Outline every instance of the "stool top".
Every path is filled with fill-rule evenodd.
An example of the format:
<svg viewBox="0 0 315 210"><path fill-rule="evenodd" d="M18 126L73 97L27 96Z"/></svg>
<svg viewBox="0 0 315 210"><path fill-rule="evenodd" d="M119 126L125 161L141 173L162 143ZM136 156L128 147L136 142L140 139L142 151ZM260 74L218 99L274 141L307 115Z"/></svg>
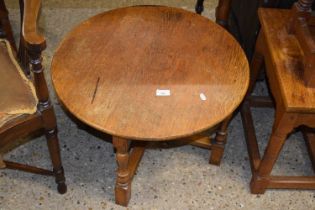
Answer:
<svg viewBox="0 0 315 210"><path fill-rule="evenodd" d="M54 56L51 69L53 84L60 100L70 112L88 125L112 135L130 139L143 140L168 140L192 135L201 132L214 126L231 114L238 107L246 93L249 81L249 66L243 50L230 34L218 25L203 17L185 10L160 6L137 6L133 7L122 8L99 14L83 22L72 30L61 43ZM170 96L156 96L158 90L170 90ZM168 91L158 91L160 95L168 94Z"/></svg>
<svg viewBox="0 0 315 210"><path fill-rule="evenodd" d="M287 33L286 26L291 16L290 10L286 9L274 9L260 8L258 13L260 22L262 27L262 31L266 44L265 46L270 54L270 58L272 62L270 70L268 73L269 82L276 86L275 89L279 90L279 95L274 95L276 100L282 100L286 108L286 111L293 112L315 113L315 88L307 87L304 82L303 77L303 65L302 61L303 57L303 53L295 35ZM314 27L311 28L313 38L314 36Z"/></svg>

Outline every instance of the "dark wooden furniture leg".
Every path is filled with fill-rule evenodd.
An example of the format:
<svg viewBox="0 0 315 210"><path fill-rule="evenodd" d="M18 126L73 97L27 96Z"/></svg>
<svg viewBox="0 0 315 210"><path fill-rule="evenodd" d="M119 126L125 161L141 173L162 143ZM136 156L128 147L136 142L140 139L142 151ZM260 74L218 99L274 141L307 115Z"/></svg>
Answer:
<svg viewBox="0 0 315 210"><path fill-rule="evenodd" d="M41 113L43 122L44 123L45 133L47 139L47 143L51 159L52 160L53 170L58 188L57 188L59 193L64 194L67 190L66 186L65 181L64 171L62 166L59 147L59 142L57 134L57 128L55 114L53 108L50 103L48 90L45 78L44 77L42 62L41 51L30 50L29 54L31 58L30 62L32 67L32 71L34 75L35 85L37 96L39 100L38 108Z"/></svg>
<svg viewBox="0 0 315 210"><path fill-rule="evenodd" d="M228 27L228 21L230 12L231 4L231 0L219 0L218 7L217 5L216 12L216 23L217 23L223 27L226 28Z"/></svg>
<svg viewBox="0 0 315 210"><path fill-rule="evenodd" d="M209 161L210 164L219 165L223 156L225 146L227 137L227 129L229 124L231 120L233 115L230 116L222 122L217 132L215 137L212 141L211 148L212 149Z"/></svg>
<svg viewBox="0 0 315 210"><path fill-rule="evenodd" d="M196 7L195 5L195 10L197 14L202 14L202 13L204 9L204 0L197 0Z"/></svg>
<svg viewBox="0 0 315 210"><path fill-rule="evenodd" d="M129 148L129 141L125 139L118 137L113 137L113 144L116 150L116 159L118 168L117 171L117 175L115 187L115 197L116 203L123 206L127 206L129 202L131 195L131 183L136 171L145 150L145 143L141 142L137 144L133 145ZM130 154L129 149L132 149Z"/></svg>
<svg viewBox="0 0 315 210"><path fill-rule="evenodd" d="M52 161L54 176L55 174L55 180L58 186L57 187L59 193L62 194L66 193L67 189L65 182L64 170L62 166L60 153L59 146L59 141L57 133L57 128L56 121L53 108L51 106L45 115L47 115L43 117L46 129L45 134L47 139L47 143L49 150L50 156Z"/></svg>
<svg viewBox="0 0 315 210"><path fill-rule="evenodd" d="M4 0L0 0L0 33L0 39L2 36L2 38L6 37L6 38L10 43L12 47L16 52L17 50L17 48L15 43L13 34L10 22L8 16L8 11L5 5ZM3 34L1 34L1 33L5 33ZM1 31L2 30L4 31Z"/></svg>
<svg viewBox="0 0 315 210"><path fill-rule="evenodd" d="M21 34L20 39L18 51L18 56L20 64L22 68L27 76L30 76L29 59L29 58L25 44L25 41L23 36ZM23 20L24 14L24 0L19 0L20 8L21 26L21 31L22 29Z"/></svg>

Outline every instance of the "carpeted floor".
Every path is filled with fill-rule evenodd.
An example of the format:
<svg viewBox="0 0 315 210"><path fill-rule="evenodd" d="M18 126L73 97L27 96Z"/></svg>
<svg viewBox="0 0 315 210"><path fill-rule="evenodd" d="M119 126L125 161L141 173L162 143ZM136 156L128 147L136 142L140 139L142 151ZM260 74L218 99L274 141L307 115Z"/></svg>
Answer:
<svg viewBox="0 0 315 210"><path fill-rule="evenodd" d="M97 13L118 7L140 4L160 4L179 7L193 11L195 0L101 0L44 0L40 26L47 38L48 47L44 54L44 63L53 103L57 113L61 151L69 191L64 195L58 195L53 178L40 176L11 170L0 170L0 209L125 209L114 204L114 188L116 164L112 145L96 135L73 122L65 113L57 101L51 85L50 74L50 64L53 53L63 36L75 25L81 21ZM279 209L310 210L315 209L315 191L283 190L269 190L263 195L252 195L249 191L249 184L251 175L241 121L238 114L229 126L229 135L224 157L220 167L208 164L209 151L187 145L179 147L166 149L150 149L146 151L132 184L132 196L128 209L134 209L263 209ZM274 174L312 174L311 166L300 134L295 134L290 137L274 170ZM12 160L35 164L45 167L50 167L50 163L44 137L40 137L7 154L5 157ZM254 110L257 133L262 150L265 146L271 131L273 113L271 109ZM10 12L10 16L14 29L18 29L19 19L16 1L6 0ZM208 0L205 5L206 9L204 15L213 18L216 1ZM266 92L264 85L259 85L256 92Z"/></svg>

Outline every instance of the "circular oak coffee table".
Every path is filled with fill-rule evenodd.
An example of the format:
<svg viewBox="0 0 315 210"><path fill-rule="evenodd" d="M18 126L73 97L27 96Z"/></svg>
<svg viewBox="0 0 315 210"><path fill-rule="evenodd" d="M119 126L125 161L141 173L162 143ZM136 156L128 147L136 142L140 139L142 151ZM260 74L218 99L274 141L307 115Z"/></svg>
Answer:
<svg viewBox="0 0 315 210"><path fill-rule="evenodd" d="M178 139L194 135L211 128L230 116L239 105L245 95L249 81L249 69L246 57L240 46L228 32L208 19L193 13L180 9L158 6L136 6L112 10L95 16L83 22L72 30L61 43L54 56L51 69L53 84L61 102L71 113L85 123L101 131L113 135L113 143L116 149L116 157L118 166L115 192L116 203L127 206L130 196L131 180L144 151L144 147L135 147L129 156L128 140L147 141L164 141Z"/></svg>

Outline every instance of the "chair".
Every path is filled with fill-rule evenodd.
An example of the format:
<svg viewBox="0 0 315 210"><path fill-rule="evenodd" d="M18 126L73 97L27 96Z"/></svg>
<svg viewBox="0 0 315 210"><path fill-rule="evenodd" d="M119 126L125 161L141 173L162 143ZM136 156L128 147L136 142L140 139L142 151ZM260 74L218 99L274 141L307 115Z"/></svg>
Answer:
<svg viewBox="0 0 315 210"><path fill-rule="evenodd" d="M10 148L17 143L19 138L23 138L37 131L43 132L45 134L53 167L53 171L4 160L0 153L0 168L15 169L50 176L54 176L58 187L58 192L62 194L66 192L67 188L65 182L64 171L61 162L57 133L56 120L54 110L50 102L49 97L48 90L44 76L42 64L41 52L45 49L46 45L45 38L41 35L37 33L37 20L40 8L41 0L20 0L21 17L22 21L21 28L21 38L19 50L17 53L10 23L8 17L8 13L3 0L0 0L0 92L0 152L6 152L6 148ZM32 73L29 72L29 65Z"/></svg>
<svg viewBox="0 0 315 210"><path fill-rule="evenodd" d="M241 112L247 143L252 172L252 177L250 185L251 192L255 194L263 194L267 188L282 188L315 189L315 176L271 176L272 169L279 155L287 137L296 128L300 128L303 133L311 160L315 171L315 137L313 128L315 128L315 101L314 64L315 60L314 23L314 19L310 13L313 0L299 0L292 8L291 10L271 9L260 8L258 13L261 26L261 30L259 34L251 66L252 75L249 90L245 101L242 106ZM262 158L260 158L258 144L256 138L250 107L273 107L273 102L269 97L251 96L252 91L263 64L265 64L266 75L268 79L270 89L275 102L275 119L271 135L267 146Z"/></svg>
<svg viewBox="0 0 315 210"><path fill-rule="evenodd" d="M231 1L233 0L219 0L218 5L216 9L216 23L217 23L225 28L227 28L228 24L228 20L230 12L231 5ZM201 14L203 12L204 8L204 0L197 0L195 8L195 10L197 14Z"/></svg>

